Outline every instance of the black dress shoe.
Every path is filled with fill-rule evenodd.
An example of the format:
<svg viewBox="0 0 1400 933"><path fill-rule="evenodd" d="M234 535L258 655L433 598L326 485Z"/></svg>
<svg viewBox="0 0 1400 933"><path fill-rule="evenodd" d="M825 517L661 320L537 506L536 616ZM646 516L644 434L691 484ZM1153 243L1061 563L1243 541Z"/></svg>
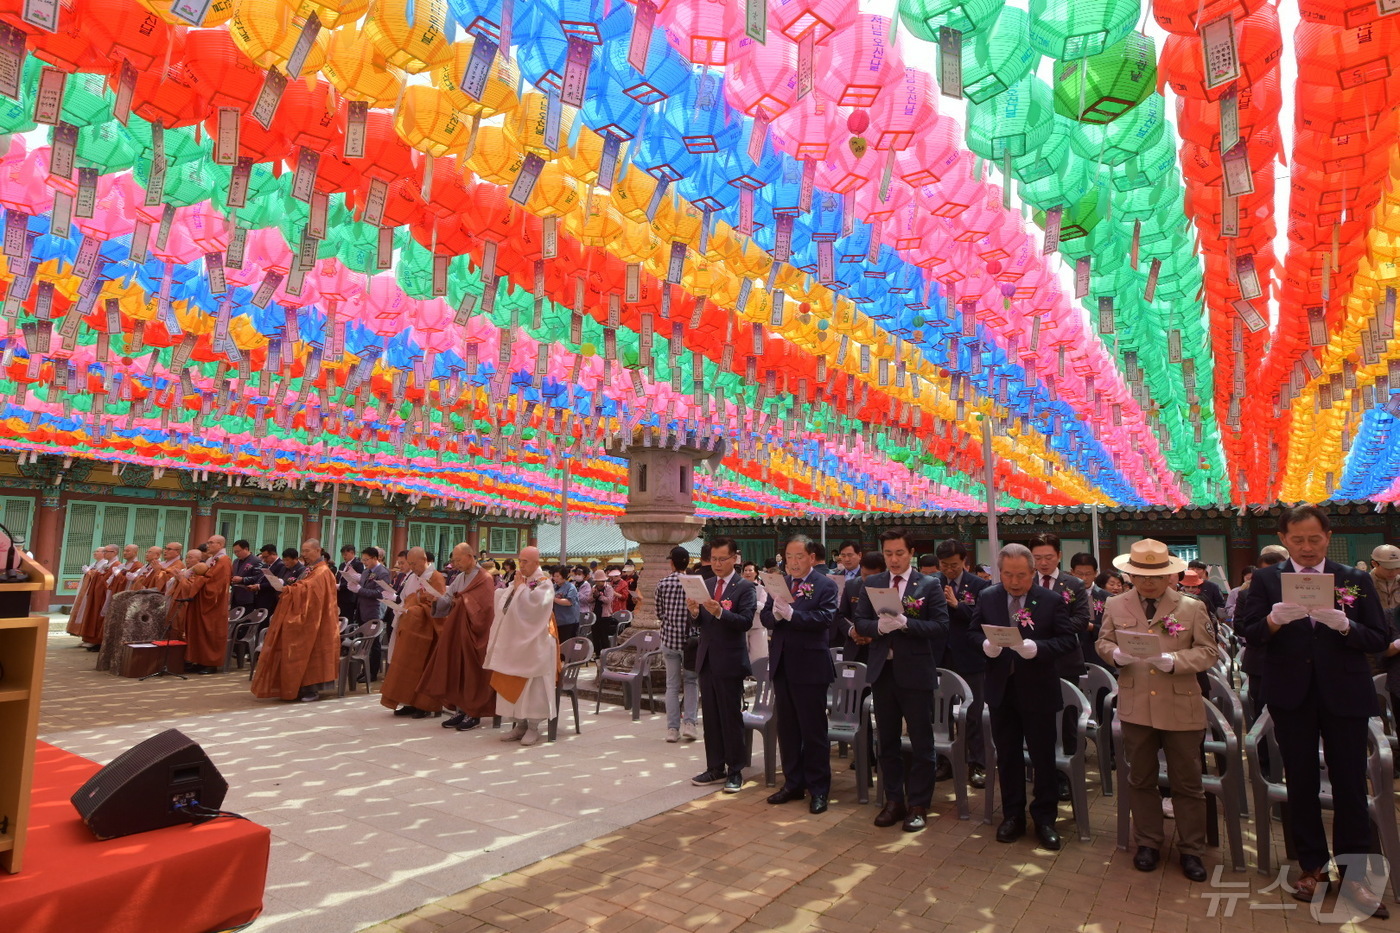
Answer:
<svg viewBox="0 0 1400 933"><path fill-rule="evenodd" d="M973 787L979 789L984 789L986 784L986 772L982 767L976 766L972 766L969 770L969 784Z"/></svg>
<svg viewBox="0 0 1400 933"><path fill-rule="evenodd" d="M1192 882L1204 882L1207 878L1207 872L1201 857L1183 854L1180 858L1180 863L1185 877Z"/></svg>
<svg viewBox="0 0 1400 933"><path fill-rule="evenodd" d="M891 800L887 802L874 820L874 824L878 827L889 827L901 822L907 817L907 811L903 802Z"/></svg>
<svg viewBox="0 0 1400 933"><path fill-rule="evenodd" d="M774 805L779 805L794 801L803 799L805 796L805 791L801 789L789 788L785 786L774 793L767 797L767 803Z"/></svg>
<svg viewBox="0 0 1400 933"><path fill-rule="evenodd" d="M477 717L466 717L460 723L455 726L456 731L469 731L480 725L481 720Z"/></svg>
<svg viewBox="0 0 1400 933"><path fill-rule="evenodd" d="M922 830L927 826L926 808L917 806L909 808L907 816L903 823L902 827L903 831L908 833L917 832Z"/></svg>
<svg viewBox="0 0 1400 933"><path fill-rule="evenodd" d="M466 718L465 712L459 712L458 714L446 720L441 724L444 729L456 729Z"/></svg>
<svg viewBox="0 0 1400 933"><path fill-rule="evenodd" d="M1067 779L1061 774L1058 779L1058 801L1065 802L1072 800L1072 795L1070 785Z"/></svg>
<svg viewBox="0 0 1400 933"><path fill-rule="evenodd" d="M1002 821L996 831L996 840L1001 843L1011 843L1025 835L1026 829L1026 823L1024 819L1009 818Z"/></svg>
<svg viewBox="0 0 1400 933"><path fill-rule="evenodd" d="M1040 847L1054 851L1060 850L1062 843L1061 838L1052 824L1041 824L1037 823L1035 827L1036 836Z"/></svg>
<svg viewBox="0 0 1400 933"><path fill-rule="evenodd" d="M953 775L953 770L950 761L945 757L940 756L938 759L935 774L935 781L950 781Z"/></svg>
<svg viewBox="0 0 1400 933"><path fill-rule="evenodd" d="M809 813L816 815L826 812L828 808L828 799L826 795L814 794L811 798L809 805Z"/></svg>
<svg viewBox="0 0 1400 933"><path fill-rule="evenodd" d="M412 714L412 718L419 719L433 717L435 718L441 715L440 711L431 711L418 709Z"/></svg>
<svg viewBox="0 0 1400 933"><path fill-rule="evenodd" d="M1155 870L1159 864L1160 854L1158 849L1146 846L1139 846L1133 860L1133 864L1136 869L1143 872L1150 872Z"/></svg>
<svg viewBox="0 0 1400 933"><path fill-rule="evenodd" d="M416 713L421 712L416 707L409 705L401 706L393 712L393 715L399 717L405 717L412 716Z"/></svg>

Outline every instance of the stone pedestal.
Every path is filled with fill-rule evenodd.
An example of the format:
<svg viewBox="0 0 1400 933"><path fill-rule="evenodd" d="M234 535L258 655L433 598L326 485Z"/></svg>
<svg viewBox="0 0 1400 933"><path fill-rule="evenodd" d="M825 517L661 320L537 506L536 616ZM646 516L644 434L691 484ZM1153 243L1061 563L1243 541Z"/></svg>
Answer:
<svg viewBox="0 0 1400 933"><path fill-rule="evenodd" d="M642 561L643 600L634 614L632 627L656 629L661 627L655 611L654 589L657 582L672 570L669 559L671 549L698 536L705 522L693 515L671 515L665 518L639 515L630 509L617 523L627 539L638 542Z"/></svg>

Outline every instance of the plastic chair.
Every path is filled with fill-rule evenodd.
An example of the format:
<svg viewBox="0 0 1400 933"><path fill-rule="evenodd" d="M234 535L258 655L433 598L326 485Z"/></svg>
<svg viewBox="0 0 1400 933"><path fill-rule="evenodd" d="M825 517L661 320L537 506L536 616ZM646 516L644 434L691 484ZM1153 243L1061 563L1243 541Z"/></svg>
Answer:
<svg viewBox="0 0 1400 933"><path fill-rule="evenodd" d="M1373 681L1381 711L1381 725L1390 747L1392 758L1400 757L1400 735L1397 730L1392 699L1387 686L1387 674L1379 674L1374 677Z"/></svg>
<svg viewBox="0 0 1400 933"><path fill-rule="evenodd" d="M343 637L347 634L350 628L350 623L347 617L342 616L338 618L339 633Z"/></svg>
<svg viewBox="0 0 1400 933"><path fill-rule="evenodd" d="M581 669L593 659L593 645L588 638L580 635L569 639L560 645L560 657L563 665L559 680L556 686L556 715L548 722L548 740L552 742L556 740L560 710L559 700L566 694L571 698L575 724L575 734L581 734L578 677Z"/></svg>
<svg viewBox="0 0 1400 933"><path fill-rule="evenodd" d="M773 689L769 674L767 657L751 661L752 676L755 682L753 703L742 712L748 760L748 766L752 766L752 748L754 731L762 735L765 761L764 770L767 786L774 786L776 781L777 737Z"/></svg>
<svg viewBox="0 0 1400 933"><path fill-rule="evenodd" d="M866 665L856 662L836 661L835 665L836 673L828 715L828 742L854 747L858 803L865 804L869 802L869 787L871 742L869 718L863 703L867 672ZM770 786L774 783L767 745L765 745L765 766ZM761 662L766 667L766 659Z"/></svg>
<svg viewBox="0 0 1400 933"><path fill-rule="evenodd" d="M238 622L243 618L247 611L246 607L239 607L231 608L228 615L228 622L230 626Z"/></svg>
<svg viewBox="0 0 1400 933"><path fill-rule="evenodd" d="M596 622L596 615L590 611L582 611L580 614L579 628L577 633L577 637L589 637Z"/></svg>
<svg viewBox="0 0 1400 933"><path fill-rule="evenodd" d="M956 802L959 819L966 820L971 817L968 799L967 748L967 732L966 719L973 695L971 688L961 676L951 670L939 668L933 704L933 731L935 752L947 758L951 764ZM984 737L990 736L990 721L988 715L984 715Z"/></svg>
<svg viewBox="0 0 1400 933"><path fill-rule="evenodd" d="M222 672L227 673L234 662L241 669L245 657L250 658L256 643L257 633L267 617L267 609L256 609L250 615L233 624L230 628L226 646L226 654Z"/></svg>
<svg viewBox="0 0 1400 933"><path fill-rule="evenodd" d="M1087 730L1087 738L1095 743L1097 760L1103 796L1113 796L1113 772L1115 765L1111 732L1103 726L1107 720L1104 715L1109 699L1117 696L1118 685L1116 678L1108 669L1095 664L1086 664L1087 672L1079 677L1079 687L1090 702L1091 714Z"/></svg>
<svg viewBox="0 0 1400 933"><path fill-rule="evenodd" d="M1064 718L1063 712L1056 714L1056 771L1065 776L1070 786L1072 807L1080 841L1087 842L1091 840L1087 793L1086 756L1089 725L1089 707L1087 699L1077 686L1061 678L1061 698L1064 709L1077 711L1078 726L1075 747L1070 752L1065 752L1063 728ZM1030 766L1028 753L1025 759Z"/></svg>
<svg viewBox="0 0 1400 933"><path fill-rule="evenodd" d="M1282 757L1279 750L1270 713L1266 708L1255 722L1246 739L1247 754L1251 763L1251 783L1253 788L1255 831L1259 874L1273 875L1271 844L1272 805L1284 804L1284 825L1288 825L1286 784L1282 773ZM1369 721L1368 759L1367 770L1370 787L1367 798L1369 816L1377 830L1382 853L1391 866L1400 864L1400 832L1397 828L1393 784L1394 762L1388 741L1378 716ZM1323 809L1333 809L1334 799L1319 749L1319 766L1324 769L1320 801ZM1392 871L1389 878L1393 899L1400 901L1400 873ZM1268 751L1269 774L1260 765L1261 745ZM1292 859L1291 840L1285 831L1286 855Z"/></svg>
<svg viewBox="0 0 1400 933"><path fill-rule="evenodd" d="M650 676L652 659L660 656L662 644L660 630L644 630L633 635L622 644L606 649L600 653L596 680L594 685L597 692L595 715L600 711L603 687L606 682L621 683L624 691L624 703L630 696L633 721L639 721L642 685L646 687L650 708L655 709L654 694ZM629 648L635 649L636 657L631 670L608 670L606 663L612 654Z"/></svg>
<svg viewBox="0 0 1400 933"><path fill-rule="evenodd" d="M1207 671L1209 690L1206 696L1229 724L1237 739L1240 749L1243 750L1246 734L1246 728L1243 706L1238 696L1216 670ZM1245 815L1249 815L1249 794L1246 780L1242 777L1239 782L1240 812Z"/></svg>
<svg viewBox="0 0 1400 933"><path fill-rule="evenodd" d="M1224 713L1207 698L1203 698L1207 719L1202 782L1204 791L1218 800L1223 811L1233 870L1246 871L1242 828L1243 824L1242 813L1239 803L1244 785L1244 765L1239 738ZM1117 716L1117 695L1107 709L1119 770L1125 782L1130 779L1125 747L1122 740L1122 725ZM1117 822L1117 846L1126 852L1130 843L1131 809L1131 788L1126 786L1118 801ZM1159 754L1158 786L1165 788L1170 786L1163 755ZM1208 844L1218 845L1218 831L1212 818L1208 825ZM1213 761L1216 773L1210 770Z"/></svg>
<svg viewBox="0 0 1400 933"><path fill-rule="evenodd" d="M255 638L254 647L249 659L249 680L252 681L257 662L263 649L268 628L262 628L258 630Z"/></svg>
<svg viewBox="0 0 1400 933"><path fill-rule="evenodd" d="M341 653L337 683L337 696L345 697L351 685L359 681L355 672L357 668L364 675L367 694L371 692L370 681L370 654L385 624L379 619L361 625L346 636L349 640L349 648Z"/></svg>

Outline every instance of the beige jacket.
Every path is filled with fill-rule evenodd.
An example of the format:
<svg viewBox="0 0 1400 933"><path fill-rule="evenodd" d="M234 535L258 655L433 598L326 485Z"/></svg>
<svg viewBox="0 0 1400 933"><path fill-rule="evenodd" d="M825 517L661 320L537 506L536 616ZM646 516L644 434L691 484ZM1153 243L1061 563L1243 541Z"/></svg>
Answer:
<svg viewBox="0 0 1400 933"><path fill-rule="evenodd" d="M1218 651L1207 608L1203 602L1169 589L1158 602L1153 621L1146 618L1140 597L1134 592L1125 593L1107 600L1096 648L1098 654L1110 664L1117 644L1117 632L1121 630L1156 633L1161 637L1163 652L1175 658L1171 673L1164 672L1144 660L1119 669L1118 713L1122 721L1168 731L1189 731L1206 728L1206 717L1196 673L1210 669L1216 662ZM1185 627L1177 634L1167 634L1164 624L1169 618Z"/></svg>

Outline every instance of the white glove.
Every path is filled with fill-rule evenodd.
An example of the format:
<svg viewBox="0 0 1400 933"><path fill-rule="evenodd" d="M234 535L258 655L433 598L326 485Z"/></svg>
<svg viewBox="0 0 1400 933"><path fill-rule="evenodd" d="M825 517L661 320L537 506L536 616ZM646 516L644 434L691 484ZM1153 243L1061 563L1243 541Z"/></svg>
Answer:
<svg viewBox="0 0 1400 933"><path fill-rule="evenodd" d="M1171 672L1174 668L1174 659L1171 655L1163 654L1147 659L1152 666L1164 672Z"/></svg>
<svg viewBox="0 0 1400 933"><path fill-rule="evenodd" d="M1038 650L1036 642L1028 639L1023 641L1021 645L1013 646L1012 650L1021 657L1028 660L1036 657Z"/></svg>
<svg viewBox="0 0 1400 933"><path fill-rule="evenodd" d="M1125 667L1135 663L1139 663L1142 659L1136 657L1125 652L1120 648L1115 647L1111 658L1118 667Z"/></svg>
<svg viewBox="0 0 1400 933"><path fill-rule="evenodd" d="M989 640L984 640L982 646L982 650L987 657L992 658L998 657L1003 651L1002 647L991 644Z"/></svg>
<svg viewBox="0 0 1400 933"><path fill-rule="evenodd" d="M1350 621L1342 610L1333 608L1326 609L1315 609L1310 612L1313 619L1333 630L1344 634L1350 628Z"/></svg>
<svg viewBox="0 0 1400 933"><path fill-rule="evenodd" d="M1276 625L1281 626L1297 620L1307 618L1309 614L1309 609L1295 604L1279 602L1275 604L1270 614L1270 620Z"/></svg>
<svg viewBox="0 0 1400 933"><path fill-rule="evenodd" d="M895 631L906 629L908 624L907 616L902 615L881 615L878 620L877 626L880 634L888 634Z"/></svg>
<svg viewBox="0 0 1400 933"><path fill-rule="evenodd" d="M782 620L791 620L793 613L791 605L774 601L772 608L773 615Z"/></svg>
<svg viewBox="0 0 1400 933"><path fill-rule="evenodd" d="M1400 652L1400 637L1391 643L1390 647L1394 649L1398 652Z"/></svg>

